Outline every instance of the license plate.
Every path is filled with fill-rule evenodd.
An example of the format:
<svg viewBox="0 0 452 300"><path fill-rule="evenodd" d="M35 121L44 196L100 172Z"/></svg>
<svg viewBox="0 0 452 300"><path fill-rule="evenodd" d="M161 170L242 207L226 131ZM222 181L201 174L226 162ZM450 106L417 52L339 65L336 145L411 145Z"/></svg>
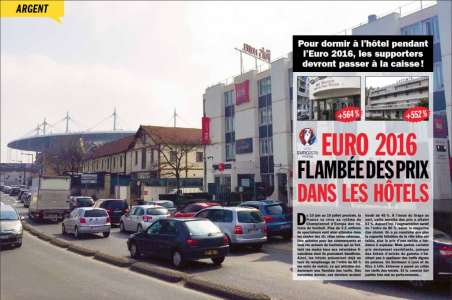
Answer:
<svg viewBox="0 0 452 300"><path fill-rule="evenodd" d="M218 253L218 251L216 250L207 250L206 252L205 250L205 255L210 256L219 254Z"/></svg>

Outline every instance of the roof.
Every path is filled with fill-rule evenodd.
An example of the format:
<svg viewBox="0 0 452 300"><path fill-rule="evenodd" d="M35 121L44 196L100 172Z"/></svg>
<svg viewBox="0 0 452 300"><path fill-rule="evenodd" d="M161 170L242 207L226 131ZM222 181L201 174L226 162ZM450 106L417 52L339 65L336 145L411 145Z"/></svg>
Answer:
<svg viewBox="0 0 452 300"><path fill-rule="evenodd" d="M85 159L92 159L107 156L124 152L126 152L134 139L133 135L125 137L124 137L120 139L104 144L100 146L92 152L85 156Z"/></svg>
<svg viewBox="0 0 452 300"><path fill-rule="evenodd" d="M151 126L145 125L141 125L140 129L144 130L154 141L157 144L183 145L201 145L201 129L194 128L172 127Z"/></svg>

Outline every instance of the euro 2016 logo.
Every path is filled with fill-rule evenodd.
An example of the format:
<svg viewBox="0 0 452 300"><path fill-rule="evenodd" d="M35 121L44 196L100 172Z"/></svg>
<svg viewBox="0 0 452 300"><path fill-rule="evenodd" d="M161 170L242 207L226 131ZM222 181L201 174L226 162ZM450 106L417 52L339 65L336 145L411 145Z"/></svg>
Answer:
<svg viewBox="0 0 452 300"><path fill-rule="evenodd" d="M316 141L316 137L314 132L312 128L304 128L300 131L299 135L299 138L303 146L304 145L313 145Z"/></svg>

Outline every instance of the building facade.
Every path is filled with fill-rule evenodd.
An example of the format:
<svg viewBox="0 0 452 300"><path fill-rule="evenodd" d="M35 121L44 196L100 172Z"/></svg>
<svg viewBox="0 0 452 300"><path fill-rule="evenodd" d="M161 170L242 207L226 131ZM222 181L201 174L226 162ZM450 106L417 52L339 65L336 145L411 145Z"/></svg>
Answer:
<svg viewBox="0 0 452 300"><path fill-rule="evenodd" d="M255 194L258 189L262 197L277 199L287 202L287 194L291 189L292 163L292 92L293 88L292 65L292 56L279 59L271 63L271 67L260 72L255 70L234 77L232 81L217 84L206 89L203 96L204 104L204 115L210 119L210 144L206 146L206 175L209 193L224 192L238 192ZM306 96L306 88L302 95Z"/></svg>
<svg viewBox="0 0 452 300"><path fill-rule="evenodd" d="M425 104L428 106L429 93L429 82L428 77L419 77L415 78L408 78L400 80L393 84L376 88L370 89L368 93L368 104L366 107L366 119L379 119L402 120L404 111L409 108L412 107Z"/></svg>
<svg viewBox="0 0 452 300"><path fill-rule="evenodd" d="M27 163L0 163L0 183L3 184L12 186L15 185L27 185L27 186L31 185L31 178L39 174L39 170L36 165L31 164Z"/></svg>
<svg viewBox="0 0 452 300"><path fill-rule="evenodd" d="M433 109L434 145L434 163L435 167L434 182L434 196L436 200L435 205L435 210L452 212L452 163L451 153L452 145L451 135L452 131L452 76L452 61L451 56L452 40L452 20L451 16L452 6L452 1L438 1L436 5L433 5L404 16L399 13L394 13L378 18L374 15L368 16L368 23L358 26L352 30L352 35L433 35Z"/></svg>

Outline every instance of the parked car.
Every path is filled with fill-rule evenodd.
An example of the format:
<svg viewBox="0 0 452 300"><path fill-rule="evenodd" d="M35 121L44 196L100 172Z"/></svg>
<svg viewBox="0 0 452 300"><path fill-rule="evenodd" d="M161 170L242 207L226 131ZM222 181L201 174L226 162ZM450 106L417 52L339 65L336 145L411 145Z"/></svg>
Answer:
<svg viewBox="0 0 452 300"><path fill-rule="evenodd" d="M198 218L206 218L210 220L221 229L223 233L227 236L230 246L241 244L242 245L250 245L258 251L267 240L267 226L259 210L253 208L243 207L226 207L214 206L202 210L194 216Z"/></svg>
<svg viewBox="0 0 452 300"><path fill-rule="evenodd" d="M94 205L94 201L91 197L83 196L70 196L69 206L69 210L71 211L76 208L83 207L91 207Z"/></svg>
<svg viewBox="0 0 452 300"><path fill-rule="evenodd" d="M161 206L153 205L142 205L138 206L133 206L129 212L121 216L120 225L120 232L133 231L140 232L147 229L147 227L157 220L163 218L168 218L170 215L168 209Z"/></svg>
<svg viewBox="0 0 452 300"><path fill-rule="evenodd" d="M0 247L5 246L10 246L21 247L22 243L23 228L22 225L22 219L17 212L12 206L0 202Z"/></svg>
<svg viewBox="0 0 452 300"><path fill-rule="evenodd" d="M186 205L181 211L177 212L176 212L174 216L178 218L190 218L194 216L197 212L208 207L214 206L218 206L221 204L214 202L197 202Z"/></svg>
<svg viewBox="0 0 452 300"><path fill-rule="evenodd" d="M262 214L265 221L267 225L267 236L274 236L279 235L285 238L291 238L292 234L292 220L291 216L288 212L284 206L282 202L270 200L261 200L259 201L247 201L240 204L239 206L244 207L252 207L258 209Z"/></svg>
<svg viewBox="0 0 452 300"><path fill-rule="evenodd" d="M26 188L21 188L19 193L18 196L18 200L22 202L23 202L24 198L24 196L30 191Z"/></svg>
<svg viewBox="0 0 452 300"><path fill-rule="evenodd" d="M9 195L12 196L16 196L18 195L20 191L20 187L18 186L13 186L9 191Z"/></svg>
<svg viewBox="0 0 452 300"><path fill-rule="evenodd" d="M62 234L64 235L69 233L73 233L75 238L79 238L81 234L90 233L92 234L97 233L102 233L104 237L108 237L110 234L111 225L110 221L110 217L105 209L88 207L81 207L75 209L70 213L68 217L63 220L62 225Z"/></svg>
<svg viewBox="0 0 452 300"><path fill-rule="evenodd" d="M186 261L195 260L205 258L211 258L214 264L221 265L227 255L229 248L227 237L221 231L218 227L209 220L188 218L184 219L169 218L157 220L147 230L131 235L126 243L132 257L137 258L143 255L150 255L170 259L175 267L182 267Z"/></svg>
<svg viewBox="0 0 452 300"><path fill-rule="evenodd" d="M30 204L31 200L32 194L31 192L27 192L23 197L23 203L25 208L28 208Z"/></svg>
<svg viewBox="0 0 452 300"><path fill-rule="evenodd" d="M172 216L175 214L177 209L176 208L173 201L167 200L154 200L152 201L146 201L146 204L153 205L157 205L165 207L169 212Z"/></svg>
<svg viewBox="0 0 452 300"><path fill-rule="evenodd" d="M11 190L11 186L4 186L3 191L2 192L6 194L9 194Z"/></svg>
<svg viewBox="0 0 452 300"><path fill-rule="evenodd" d="M113 225L119 225L120 223L121 216L128 212L128 204L126 200L118 199L100 199L95 202L95 203L93 207L106 209L110 218L112 226Z"/></svg>

